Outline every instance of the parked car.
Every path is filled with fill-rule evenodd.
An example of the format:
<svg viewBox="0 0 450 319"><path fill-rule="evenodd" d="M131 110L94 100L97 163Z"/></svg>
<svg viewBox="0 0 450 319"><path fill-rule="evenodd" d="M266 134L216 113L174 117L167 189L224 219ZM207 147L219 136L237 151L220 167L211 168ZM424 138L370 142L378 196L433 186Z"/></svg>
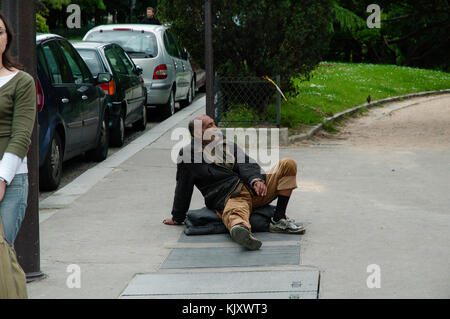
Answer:
<svg viewBox="0 0 450 319"><path fill-rule="evenodd" d="M166 26L156 25L132 24L122 24L118 25L102 25L94 28L87 32L82 41L112 42L120 45L130 56L136 64L142 67L144 83L147 91L147 101L148 105L155 105L163 110L166 116L172 115L175 111L175 102L179 101L181 107L189 105L192 101L195 95L195 79L187 51L181 49L174 35L170 32Z"/></svg>
<svg viewBox="0 0 450 319"><path fill-rule="evenodd" d="M111 82L100 85L107 96L109 111L109 117L110 139L111 144L119 147L123 145L125 134L125 127L131 124L137 130L145 130L147 124L146 99L146 92L141 75L143 70L137 67L128 55L119 45L112 43L90 42L74 42L73 45L84 60L92 73L97 74L102 72L106 72L112 75Z"/></svg>
<svg viewBox="0 0 450 319"><path fill-rule="evenodd" d="M36 83L37 91L39 135L39 184L41 190L53 190L57 188L60 182L63 162L69 159L86 152L87 157L95 161L102 161L107 157L109 140L108 119L108 108L105 94L99 85L110 82L111 78L110 73L99 73L94 77L79 54L67 40L57 35L49 34L37 34L36 38L37 58L37 79Z"/></svg>

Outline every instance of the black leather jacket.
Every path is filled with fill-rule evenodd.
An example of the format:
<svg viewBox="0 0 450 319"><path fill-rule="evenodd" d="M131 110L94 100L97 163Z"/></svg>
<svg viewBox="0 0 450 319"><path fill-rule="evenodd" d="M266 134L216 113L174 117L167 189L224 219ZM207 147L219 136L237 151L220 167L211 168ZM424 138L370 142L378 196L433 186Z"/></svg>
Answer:
<svg viewBox="0 0 450 319"><path fill-rule="evenodd" d="M202 156L201 163L194 163L195 154L193 139L191 143L179 151L179 163L177 164L176 185L174 200L172 211L173 220L177 222L183 222L189 209L191 199L193 191L195 185L202 194L205 200L205 205L209 208L223 213L227 198L241 181L251 189L250 183L255 179L260 179L266 182L266 176L259 165L249 158L236 144L232 143L234 151L235 162L232 170L220 165L213 163L207 163ZM191 160L188 162L180 161L184 153L191 151ZM238 163L238 158L245 158L245 163Z"/></svg>

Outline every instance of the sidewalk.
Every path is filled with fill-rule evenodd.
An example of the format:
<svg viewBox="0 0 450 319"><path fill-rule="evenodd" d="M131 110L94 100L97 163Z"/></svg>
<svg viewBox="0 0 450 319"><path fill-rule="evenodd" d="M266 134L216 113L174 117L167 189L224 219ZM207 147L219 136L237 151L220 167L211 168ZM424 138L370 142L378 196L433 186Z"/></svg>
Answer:
<svg viewBox="0 0 450 319"><path fill-rule="evenodd" d="M303 268L307 271L305 282L311 282L311 288L306 294L314 299L317 295L317 270L313 267L302 267L294 255L290 264L271 266L258 266L251 267L244 262L245 267L228 267L176 269L165 269L161 266L170 253L178 248L212 248L217 253L216 248L242 248L230 240L212 243L198 242L192 243L179 240L184 226L169 226L161 224L163 219L170 216L175 187L176 165L171 159L172 147L180 141L171 139L172 130L182 127L187 128L189 120L195 116L205 113L205 98L202 98L152 129L103 162L87 171L65 187L40 203L40 224L41 270L49 277L43 280L30 283L28 287L30 298L118 298L137 274L168 274L179 273L232 272L293 270L295 275L298 270ZM264 244L268 252L277 255L279 245L285 245L294 250L299 250L298 242L301 236L289 238L289 242L268 240ZM75 265L81 271L81 288L68 288L66 282L74 271L71 265ZM204 208L204 199L196 188L191 203L190 209ZM226 283L220 293L227 293L230 289ZM266 287L260 288L266 291L271 289L270 284L266 282ZM246 257L243 249L238 258ZM285 278L289 284L292 276ZM312 270L314 280L309 279Z"/></svg>
<svg viewBox="0 0 450 319"><path fill-rule="evenodd" d="M299 164L299 189L294 191L288 206L288 216L304 223L308 229L298 242L276 244L301 247L299 265L275 267L235 267L216 271L282 270L320 270L320 298L450 298L448 266L450 262L448 235L450 228L448 185L450 178L450 149L446 147L417 146L413 147L381 147L362 148L345 141L327 144L307 145L280 149L280 158L291 157ZM174 248L191 247L217 247L217 243L184 243L179 241L183 227L162 225L162 220L170 215L175 185L176 166L171 159L172 146L178 142L170 140L171 132L175 127L186 127L192 116L205 113L204 98L166 120L102 163L89 171L42 203L40 217L41 269L49 278L28 284L29 298L118 298L137 274L203 272L212 270L203 269L175 270L161 267ZM81 288L68 288L66 284L69 274L67 266L77 264L81 270ZM380 266L381 288L368 288L367 280L374 272L372 265ZM190 209L202 208L204 204L200 193L195 189ZM436 100L430 104L416 107L444 107L441 100ZM221 243L219 247L237 247L232 241ZM263 247L274 248L275 244L263 240Z"/></svg>
<svg viewBox="0 0 450 319"><path fill-rule="evenodd" d="M164 217L169 217L173 199L176 165L170 160L170 151L173 143L170 138L172 128L186 127L190 118L205 113L203 97L146 133L99 165L89 170L64 188L45 200L40 204L40 239L41 269L49 278L28 284L29 298L117 298L136 273L146 273L156 271L168 253L167 246L178 239L182 228L165 226L161 223ZM81 270L81 288L69 289L65 283L70 273L66 271L70 264L77 264ZM192 207L202 207L202 202L197 191L192 202Z"/></svg>

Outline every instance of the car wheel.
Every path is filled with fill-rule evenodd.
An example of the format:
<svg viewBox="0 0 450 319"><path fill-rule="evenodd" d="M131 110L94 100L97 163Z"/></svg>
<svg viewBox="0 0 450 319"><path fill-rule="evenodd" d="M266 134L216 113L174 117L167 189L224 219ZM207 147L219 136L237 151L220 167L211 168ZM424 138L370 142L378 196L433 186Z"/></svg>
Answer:
<svg viewBox="0 0 450 319"><path fill-rule="evenodd" d="M165 117L167 118L171 116L175 113L175 95L174 90L171 90L168 103L165 105L163 110L164 116Z"/></svg>
<svg viewBox="0 0 450 319"><path fill-rule="evenodd" d="M185 107L189 106L192 102L194 97L195 91L194 84L195 86L194 80L192 80L191 83L190 88L188 92L188 94L185 100L181 101L181 106L184 107Z"/></svg>
<svg viewBox="0 0 450 319"><path fill-rule="evenodd" d="M109 145L109 131L107 123L108 123L108 118L106 112L105 113L101 124L100 131L100 137L96 148L85 153L88 159L96 162L100 162L107 158Z"/></svg>
<svg viewBox="0 0 450 319"><path fill-rule="evenodd" d="M121 112L119 116L117 127L115 127L111 133L111 143L113 146L120 147L124 144L125 136L125 122L123 112Z"/></svg>
<svg viewBox="0 0 450 319"><path fill-rule="evenodd" d="M142 118L139 120L133 123L133 128L138 131L143 131L146 129L147 121L147 108L145 104L143 106L142 114Z"/></svg>
<svg viewBox="0 0 450 319"><path fill-rule="evenodd" d="M61 139L59 136L58 132L55 131L50 144L50 147L43 165L39 171L39 184L40 190L44 190L49 191L57 189L60 183L62 171L63 155L63 151Z"/></svg>

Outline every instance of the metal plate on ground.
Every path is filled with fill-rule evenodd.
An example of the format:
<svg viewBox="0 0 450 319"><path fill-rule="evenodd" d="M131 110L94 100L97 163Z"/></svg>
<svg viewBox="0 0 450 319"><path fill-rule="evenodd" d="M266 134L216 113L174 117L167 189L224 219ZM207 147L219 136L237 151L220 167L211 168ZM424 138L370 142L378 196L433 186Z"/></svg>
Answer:
<svg viewBox="0 0 450 319"><path fill-rule="evenodd" d="M182 232L177 242L190 243L214 243L231 242L232 240L228 233L224 234L197 235L188 236L183 232ZM263 242L276 241L300 241L302 235L294 234L288 234L276 233L264 232L258 233L258 232L253 235Z"/></svg>
<svg viewBox="0 0 450 319"><path fill-rule="evenodd" d="M319 275L319 270L272 270L268 271L210 272L181 273L163 274L137 274L119 297L122 298L171 299L175 298L186 299L218 299L223 298L234 299L318 299Z"/></svg>
<svg viewBox="0 0 450 319"><path fill-rule="evenodd" d="M165 269L204 268L238 267L257 266L297 265L300 263L300 246L296 245L288 246L263 246L258 251L250 251L242 247L223 247L201 248L177 248L172 250L160 268Z"/></svg>

